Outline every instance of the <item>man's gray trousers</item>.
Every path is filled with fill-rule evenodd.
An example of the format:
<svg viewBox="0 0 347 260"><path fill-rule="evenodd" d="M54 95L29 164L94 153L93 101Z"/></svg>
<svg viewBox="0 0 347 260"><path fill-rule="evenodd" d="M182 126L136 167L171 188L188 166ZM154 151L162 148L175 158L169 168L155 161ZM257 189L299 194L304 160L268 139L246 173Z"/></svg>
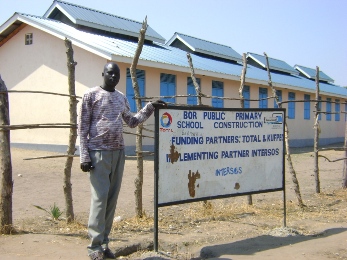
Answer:
<svg viewBox="0 0 347 260"><path fill-rule="evenodd" d="M92 164L95 168L90 171L91 195L91 202L88 226L88 233L92 243L88 247L88 252L89 254L95 251L101 251L108 247L109 235L111 230L119 193L121 185L124 168L125 158L124 150L109 151L101 150L89 152Z"/></svg>

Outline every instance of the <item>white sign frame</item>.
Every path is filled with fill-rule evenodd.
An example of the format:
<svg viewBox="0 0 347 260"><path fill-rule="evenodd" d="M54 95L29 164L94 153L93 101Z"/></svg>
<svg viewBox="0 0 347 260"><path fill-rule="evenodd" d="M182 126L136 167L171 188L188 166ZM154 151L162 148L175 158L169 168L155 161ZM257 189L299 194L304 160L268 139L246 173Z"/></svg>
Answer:
<svg viewBox="0 0 347 260"><path fill-rule="evenodd" d="M155 206L158 207L211 199L284 190L285 177L284 148L285 109L237 109L201 107L169 106L163 109L156 109L155 114Z"/></svg>

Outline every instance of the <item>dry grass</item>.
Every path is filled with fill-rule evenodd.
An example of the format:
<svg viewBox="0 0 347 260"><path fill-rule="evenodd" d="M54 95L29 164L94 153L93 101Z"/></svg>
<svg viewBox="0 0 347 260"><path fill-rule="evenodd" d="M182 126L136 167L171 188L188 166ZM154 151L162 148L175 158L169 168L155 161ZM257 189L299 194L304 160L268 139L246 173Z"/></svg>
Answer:
<svg viewBox="0 0 347 260"><path fill-rule="evenodd" d="M203 202L198 202L182 205L169 206L159 209L159 227L162 232L172 233L176 231L184 232L185 229L189 230L202 224L202 223L221 222L246 223L255 225L265 230L277 227L281 225L283 221L283 202L279 200L275 201L263 200L255 202L254 205L249 205L238 198L229 198L210 201L207 208ZM310 233L305 227L298 224L304 220L336 222L344 222L347 218L347 189L341 189L327 193L323 193L314 195L311 200L305 201L306 206L301 208L291 201L287 201L287 214L288 226L293 226L306 234ZM30 219L25 219L15 228L18 232L66 234L81 236L86 237L87 232L86 219L79 219L69 224L64 220L55 220L45 217ZM112 232L119 234L124 232L129 233L153 233L154 218L144 213L143 218L133 217L114 223Z"/></svg>
<svg viewBox="0 0 347 260"><path fill-rule="evenodd" d="M209 201L207 205L203 202L198 202L159 208L159 252L171 252L164 259L192 259L194 248L198 248L205 244L213 244L224 241L229 241L234 238L243 239L261 235L280 236L321 235L320 224L332 223L344 223L347 218L347 190L340 189L310 196L310 200L305 201L306 206L302 208L292 201L287 200L287 228L283 227L283 201L273 199L274 196L264 199L253 200L255 205L248 205L244 197L238 197ZM23 220L16 230L20 232L69 235L87 239L87 217L79 218L72 223L67 224L65 220L53 220L47 217ZM142 218L127 218L114 223L111 237L121 237L126 241L139 241L152 240L154 223L153 217L144 213ZM126 259L140 259L145 255L152 256L153 252L140 250ZM121 246L119 240L115 240L113 246Z"/></svg>

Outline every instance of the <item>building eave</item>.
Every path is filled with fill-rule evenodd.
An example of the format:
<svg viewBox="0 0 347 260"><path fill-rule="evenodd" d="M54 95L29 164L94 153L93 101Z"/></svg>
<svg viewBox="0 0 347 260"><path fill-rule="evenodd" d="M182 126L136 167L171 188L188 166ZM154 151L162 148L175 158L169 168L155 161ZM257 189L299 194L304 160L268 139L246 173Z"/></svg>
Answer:
<svg viewBox="0 0 347 260"><path fill-rule="evenodd" d="M91 22L86 20L75 18L68 13L62 5L58 2L54 1L54 2L46 12L43 17L48 18L56 8L62 12L69 20L77 26L80 25L109 32L128 35L128 36L135 37L135 38L139 37L139 33L137 33L127 30L114 28L114 27L107 26L100 24ZM162 38L154 37L146 34L145 39L150 41L157 42L164 44L166 39ZM134 22L138 23L139 22L133 21Z"/></svg>
<svg viewBox="0 0 347 260"><path fill-rule="evenodd" d="M119 29L111 27L105 26L98 24L90 22L83 20L77 19L76 22L77 25L81 25L97 29L114 33L123 34L124 34L125 29ZM146 35L146 40L157 42L164 44L165 41L161 40L163 39L153 37ZM126 35L136 38L140 37L139 36L139 33L135 33L130 31L126 31L127 33Z"/></svg>
<svg viewBox="0 0 347 260"><path fill-rule="evenodd" d="M66 40L64 39L67 38L75 45L90 52L102 57L106 59L111 59L111 53L102 51L97 48L79 40L77 38L69 36L53 29L37 23L29 18L22 16L18 14L8 21L10 23L6 23L6 27L8 28L11 24L10 22L14 23L14 22L19 21L35 28L43 31L62 40ZM2 31L4 30L1 25L0 30Z"/></svg>
<svg viewBox="0 0 347 260"><path fill-rule="evenodd" d="M14 13L7 21L0 26L0 35L2 35L9 27L15 23L19 16L19 14L18 13Z"/></svg>

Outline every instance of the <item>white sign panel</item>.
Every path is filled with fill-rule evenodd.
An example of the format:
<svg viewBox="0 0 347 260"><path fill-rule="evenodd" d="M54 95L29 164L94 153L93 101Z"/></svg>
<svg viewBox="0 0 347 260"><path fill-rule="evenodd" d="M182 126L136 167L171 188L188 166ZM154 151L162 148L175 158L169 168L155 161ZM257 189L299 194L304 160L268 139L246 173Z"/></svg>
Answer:
<svg viewBox="0 0 347 260"><path fill-rule="evenodd" d="M158 167L157 174L158 205L166 205L210 198L263 192L283 189L284 181L284 127L285 113L284 109L262 110L230 110L204 109L195 109L180 107L176 108L160 109L156 118L157 130Z"/></svg>

